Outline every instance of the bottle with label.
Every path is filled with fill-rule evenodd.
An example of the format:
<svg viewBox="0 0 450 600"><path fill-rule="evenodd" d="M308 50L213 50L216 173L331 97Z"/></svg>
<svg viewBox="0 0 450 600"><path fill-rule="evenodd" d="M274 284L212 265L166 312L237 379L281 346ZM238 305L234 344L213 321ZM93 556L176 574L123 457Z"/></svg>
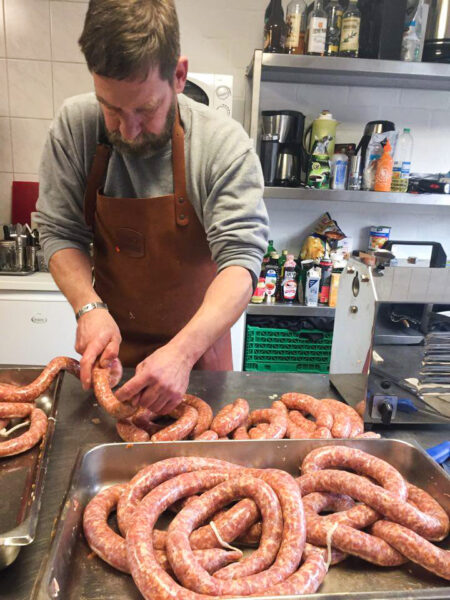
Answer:
<svg viewBox="0 0 450 600"><path fill-rule="evenodd" d="M392 182L390 191L406 193L408 189L409 180L411 169L411 163L413 148L413 139L409 128L405 128L398 139L394 155L394 162Z"/></svg>
<svg viewBox="0 0 450 600"><path fill-rule="evenodd" d="M307 8L306 4L304 0L291 0L287 8L286 23L287 27L286 48L285 46L286 53L291 54L300 55L305 53L306 8Z"/></svg>
<svg viewBox="0 0 450 600"><path fill-rule="evenodd" d="M321 276L321 271L320 267L316 266L308 271L306 276L305 297L305 302L306 306L317 307L318 305L319 292Z"/></svg>
<svg viewBox="0 0 450 600"><path fill-rule="evenodd" d="M388 139L384 148L384 153L378 161L375 179L375 184L374 191L387 192L391 191L393 165L394 161L392 155L391 156L392 148Z"/></svg>
<svg viewBox="0 0 450 600"><path fill-rule="evenodd" d="M275 252L276 252L276 250L273 244L273 240L269 240L268 243L268 247L263 259L263 268L266 266L269 261L272 253Z"/></svg>
<svg viewBox="0 0 450 600"><path fill-rule="evenodd" d="M259 304L263 303L265 296L265 279L264 277L260 277L258 281L257 287L253 293L251 300L251 303L258 304Z"/></svg>
<svg viewBox="0 0 450 600"><path fill-rule="evenodd" d="M330 294L331 278L333 266L332 261L329 259L323 258L320 263L321 271L321 277L319 293L319 300L320 304L327 305L329 301Z"/></svg>
<svg viewBox="0 0 450 600"><path fill-rule="evenodd" d="M334 153L331 164L331 189L338 190L345 190L346 188L348 168L348 155L341 153Z"/></svg>
<svg viewBox="0 0 450 600"><path fill-rule="evenodd" d="M288 254L288 250L284 249L279 259L280 274L281 280L283 279L284 275L284 269Z"/></svg>
<svg viewBox="0 0 450 600"><path fill-rule="evenodd" d="M264 52L269 53L284 53L286 31L286 27L284 17L284 13L281 0L273 0L271 14L265 26L264 45Z"/></svg>
<svg viewBox="0 0 450 600"><path fill-rule="evenodd" d="M357 0L349 0L349 4L347 9L344 13L342 19L342 23L339 54L340 56L357 58L359 53L359 43L361 19L361 13L357 5Z"/></svg>
<svg viewBox="0 0 450 600"><path fill-rule="evenodd" d="M307 55L323 56L325 53L325 49L327 25L327 18L326 13L323 7L323 0L315 0L313 10L311 11L308 25L307 38Z"/></svg>
<svg viewBox="0 0 450 600"><path fill-rule="evenodd" d="M275 0L270 0L270 1L265 11L264 22L264 26L266 26L272 12L272 8L274 1Z"/></svg>
<svg viewBox="0 0 450 600"><path fill-rule="evenodd" d="M279 276L280 270L278 262L279 258L279 254L275 252L272 252L270 259L266 266L265 273L265 281L266 303L275 303L276 297L279 287L280 278Z"/></svg>
<svg viewBox="0 0 450 600"><path fill-rule="evenodd" d="M284 266L284 275L282 285L282 298L285 303L292 304L296 300L297 294L297 267L293 254L289 254L287 258L286 262Z"/></svg>
<svg viewBox="0 0 450 600"><path fill-rule="evenodd" d="M327 16L327 31L326 38L325 55L330 56L338 56L340 41L343 9L338 0L330 0L326 10Z"/></svg>

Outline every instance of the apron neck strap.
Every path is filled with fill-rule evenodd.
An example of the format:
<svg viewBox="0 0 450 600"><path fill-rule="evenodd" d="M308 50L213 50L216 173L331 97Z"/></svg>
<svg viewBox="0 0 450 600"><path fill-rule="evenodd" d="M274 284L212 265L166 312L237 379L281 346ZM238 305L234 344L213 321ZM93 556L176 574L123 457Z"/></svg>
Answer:
<svg viewBox="0 0 450 600"><path fill-rule="evenodd" d="M112 151L111 145L102 143L98 143L90 172L87 181L84 199L84 215L86 223L89 227L94 228L97 197L98 190L103 186L109 161Z"/></svg>
<svg viewBox="0 0 450 600"><path fill-rule="evenodd" d="M178 103L176 103L176 114L172 137L172 164L173 170L174 192L176 222L178 226L185 226L189 224L188 205L188 197L186 183L186 167L185 163L184 132L181 123Z"/></svg>

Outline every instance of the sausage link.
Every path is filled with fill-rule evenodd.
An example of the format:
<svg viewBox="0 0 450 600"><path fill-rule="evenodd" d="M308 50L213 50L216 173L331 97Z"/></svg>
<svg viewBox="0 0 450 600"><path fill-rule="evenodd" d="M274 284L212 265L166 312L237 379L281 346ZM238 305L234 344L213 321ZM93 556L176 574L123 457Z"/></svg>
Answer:
<svg viewBox="0 0 450 600"><path fill-rule="evenodd" d="M172 411L169 416L175 419L174 423L165 427L151 436L151 441L155 442L160 441L175 441L184 439L192 432L196 425L198 420L198 411L190 405L182 403Z"/></svg>
<svg viewBox="0 0 450 600"><path fill-rule="evenodd" d="M107 368L102 368L98 363L93 367L92 375L93 387L95 396L98 402L104 409L104 410L117 419L124 419L132 416L137 411L137 407L130 404L118 401L111 389L110 380L110 370Z"/></svg>
<svg viewBox="0 0 450 600"><path fill-rule="evenodd" d="M393 467L385 461L358 449L342 446L325 446L311 451L304 459L302 465L302 473L309 473L325 469L338 468L350 469L359 474L365 475L372 478L386 489L397 495L399 500L405 501L408 495L408 489L406 481L400 473Z"/></svg>
<svg viewBox="0 0 450 600"><path fill-rule="evenodd" d="M305 415L312 415L316 420L316 425L319 427L324 427L331 430L333 425L333 417L328 407L324 406L320 401L313 397L305 394L295 393L282 394L281 400L289 410L296 410L301 412Z"/></svg>
<svg viewBox="0 0 450 600"><path fill-rule="evenodd" d="M178 584L164 571L156 560L152 542L152 533L157 520L168 507L183 497L195 494L214 487L227 479L231 473L232 468L225 471L213 470L198 471L194 473L184 473L161 483L145 496L138 508L135 519L131 521L127 534L127 555L132 576L137 586L145 600L176 598L184 600L198 600L199 595L185 589ZM187 465L188 458L182 458L181 463Z"/></svg>
<svg viewBox="0 0 450 600"><path fill-rule="evenodd" d="M291 410L289 413L289 419L297 426L301 429L307 431L311 432L311 433L315 431L317 427L315 423L303 416L301 412L295 410Z"/></svg>
<svg viewBox="0 0 450 600"><path fill-rule="evenodd" d="M248 403L245 399L238 398L234 403L224 406L214 418L210 427L213 430L221 437L227 436L230 433L244 424L250 412Z"/></svg>
<svg viewBox="0 0 450 600"><path fill-rule="evenodd" d="M348 436L353 438L360 434L364 432L364 424L363 420L357 412L351 407L345 403L334 399L328 398L324 398L321 402L328 406L331 411L336 411L333 415L342 414L348 417L351 423L350 431Z"/></svg>
<svg viewBox="0 0 450 600"><path fill-rule="evenodd" d="M233 431L232 436L234 440L246 440L250 439L247 429L248 427L248 419L246 419L244 423Z"/></svg>
<svg viewBox="0 0 450 600"><path fill-rule="evenodd" d="M277 496L271 487L261 480L246 474L242 474L231 478L207 492L179 513L169 526L167 542L167 555L178 580L187 588L200 593L215 595L248 595L266 589L267 583L261 571L268 568L274 560L280 546L283 524L281 509ZM259 548L250 556L218 572L213 579L194 561L189 541L190 533L217 510L233 501L237 497L251 497L258 506L263 518L263 531ZM215 579L222 573L234 567L232 575L240 579ZM247 577L255 573L259 574L257 578Z"/></svg>
<svg viewBox="0 0 450 600"><path fill-rule="evenodd" d="M450 551L442 549L432 544L422 537L410 530L396 523L384 520L380 520L372 526L372 533L382 539L395 548L411 561L416 563L428 570L445 579L450 580Z"/></svg>
<svg viewBox="0 0 450 600"><path fill-rule="evenodd" d="M387 518L411 529L423 537L433 541L440 541L447 536L449 529L449 519L446 513L436 504L431 515L426 513L411 504L399 500L398 496L380 486L373 484L365 478L354 474L336 470L323 470L305 474L297 479L303 496L315 491L330 492L345 494L366 504Z"/></svg>
<svg viewBox="0 0 450 600"><path fill-rule="evenodd" d="M79 378L80 366L77 360L67 357L57 357L50 361L35 380L26 386L20 387L14 385L4 384L0 383L0 402L31 402L38 398L42 393L46 391L61 370L65 370Z"/></svg>
<svg viewBox="0 0 450 600"><path fill-rule="evenodd" d="M315 431L310 435L311 439L330 439L333 437L331 432L328 428L324 427L317 427L316 431Z"/></svg>
<svg viewBox="0 0 450 600"><path fill-rule="evenodd" d="M119 528L122 534L126 534L133 518L135 512L143 498L157 486L169 479L183 473L208 469L236 469L240 468L238 465L212 458L190 457L177 457L164 460L141 469L131 480L119 500L117 512L118 522Z"/></svg>
<svg viewBox="0 0 450 600"><path fill-rule="evenodd" d="M131 422L137 427L145 431L149 435L149 439L154 434L164 428L164 425L154 422L160 416L148 409L141 407L139 407L135 414L131 418Z"/></svg>
<svg viewBox="0 0 450 600"><path fill-rule="evenodd" d="M25 403L16 403L0 402L0 418L4 419L17 418L22 418L26 417L30 415L33 409L33 405Z"/></svg>
<svg viewBox="0 0 450 600"><path fill-rule="evenodd" d="M0 443L0 457L3 457L17 455L30 449L40 442L46 432L48 424L48 420L46 415L41 409L29 407L31 408L30 419L30 425L29 430L17 437ZM18 415L10 415L13 417Z"/></svg>
<svg viewBox="0 0 450 600"><path fill-rule="evenodd" d="M305 560L313 552L320 553L324 561L328 561L329 558L331 558L330 566L338 564L344 560L348 557L348 555L334 548L331 548L331 556L329 556L328 548L321 547L306 543L304 553L302 558Z"/></svg>
<svg viewBox="0 0 450 600"><path fill-rule="evenodd" d="M370 431L357 435L355 439L380 439L381 437L381 435L377 433Z"/></svg>
<svg viewBox="0 0 450 600"><path fill-rule="evenodd" d="M326 565L321 553L315 551L309 553L301 567L292 575L287 579L263 592L262 596L278 596L293 595L297 596L314 594L320 586L326 576L327 570Z"/></svg>
<svg viewBox="0 0 450 600"><path fill-rule="evenodd" d="M201 435L210 428L213 418L213 413L211 407L203 400L196 396L188 394L184 394L184 402L192 407L197 411L198 415L198 420L191 435L194 439Z"/></svg>
<svg viewBox="0 0 450 600"><path fill-rule="evenodd" d="M262 528L262 524L260 520L251 526L247 531L237 538L236 542L240 545L251 547L258 546L261 536Z"/></svg>
<svg viewBox="0 0 450 600"><path fill-rule="evenodd" d="M287 418L286 414L276 409L258 409L251 412L248 420L250 428L248 433L251 439L281 439L285 436L287 428ZM251 427L259 423L268 424L268 428L263 428L255 431L256 428Z"/></svg>
<svg viewBox="0 0 450 600"><path fill-rule="evenodd" d="M122 440L126 442L148 442L150 438L149 434L145 430L138 427L131 422L127 420L119 420L116 424L116 428L117 432Z"/></svg>
<svg viewBox="0 0 450 600"><path fill-rule="evenodd" d="M366 407L366 400L361 400L354 408L355 410L362 419L364 419Z"/></svg>
<svg viewBox="0 0 450 600"><path fill-rule="evenodd" d="M206 430L201 434L197 437L193 438L197 441L200 440L210 441L217 440L219 437L217 433L215 431L211 430Z"/></svg>
<svg viewBox="0 0 450 600"><path fill-rule="evenodd" d="M108 524L108 517L116 508L119 499L127 485L116 485L100 492L88 503L83 516L83 528L86 539L91 549L103 560L115 568L126 573L130 573L126 552L126 540L113 531ZM212 573L240 558L241 554L237 552L228 552L222 549L195 550L195 557L208 572ZM155 552L156 559L165 571L172 571L165 552L161 549Z"/></svg>

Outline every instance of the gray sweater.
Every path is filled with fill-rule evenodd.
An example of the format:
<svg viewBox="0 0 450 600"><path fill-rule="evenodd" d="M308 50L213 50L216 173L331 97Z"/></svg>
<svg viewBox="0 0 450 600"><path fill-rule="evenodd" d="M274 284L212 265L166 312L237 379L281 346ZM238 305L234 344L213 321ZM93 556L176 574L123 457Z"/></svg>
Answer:
<svg viewBox="0 0 450 600"><path fill-rule="evenodd" d="M268 216L262 197L264 183L258 158L247 135L239 124L182 95L178 95L180 114L185 133L186 174L189 197L199 219L204 227L213 259L217 263L219 271L231 265L242 266L250 271L255 282L259 274L262 257L267 248L268 230ZM85 224L83 214L83 197L99 134L105 128L102 113L94 94L90 93L68 99L53 123L47 138L40 165L40 190L36 218L47 263L56 251L67 248L76 248L88 253L93 232ZM158 155L149 158L124 155L114 149L109 164L104 191L108 197L157 197L173 193L173 182L171 158L171 141Z"/></svg>

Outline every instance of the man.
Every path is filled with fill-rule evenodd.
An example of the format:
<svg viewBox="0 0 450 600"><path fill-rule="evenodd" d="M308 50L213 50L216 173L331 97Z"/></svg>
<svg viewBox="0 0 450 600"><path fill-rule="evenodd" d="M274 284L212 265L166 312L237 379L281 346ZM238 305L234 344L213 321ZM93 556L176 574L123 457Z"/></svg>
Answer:
<svg viewBox="0 0 450 600"><path fill-rule="evenodd" d="M263 182L258 159L246 134L237 123L182 95L188 71L188 59L180 57L179 28L173 0L90 0L80 44L93 77L95 92L67 100L50 130L41 162L37 223L50 271L78 317L76 349L81 355L81 380L85 389L90 386L92 365L98 358L102 367L113 364L118 355L125 366L136 367L136 375L116 393L122 401L138 395L140 404L162 414L170 411L182 400L193 367L222 371L232 368L229 329L244 310L256 283L268 236L268 218L262 199ZM88 246L93 241L94 285Z"/></svg>

